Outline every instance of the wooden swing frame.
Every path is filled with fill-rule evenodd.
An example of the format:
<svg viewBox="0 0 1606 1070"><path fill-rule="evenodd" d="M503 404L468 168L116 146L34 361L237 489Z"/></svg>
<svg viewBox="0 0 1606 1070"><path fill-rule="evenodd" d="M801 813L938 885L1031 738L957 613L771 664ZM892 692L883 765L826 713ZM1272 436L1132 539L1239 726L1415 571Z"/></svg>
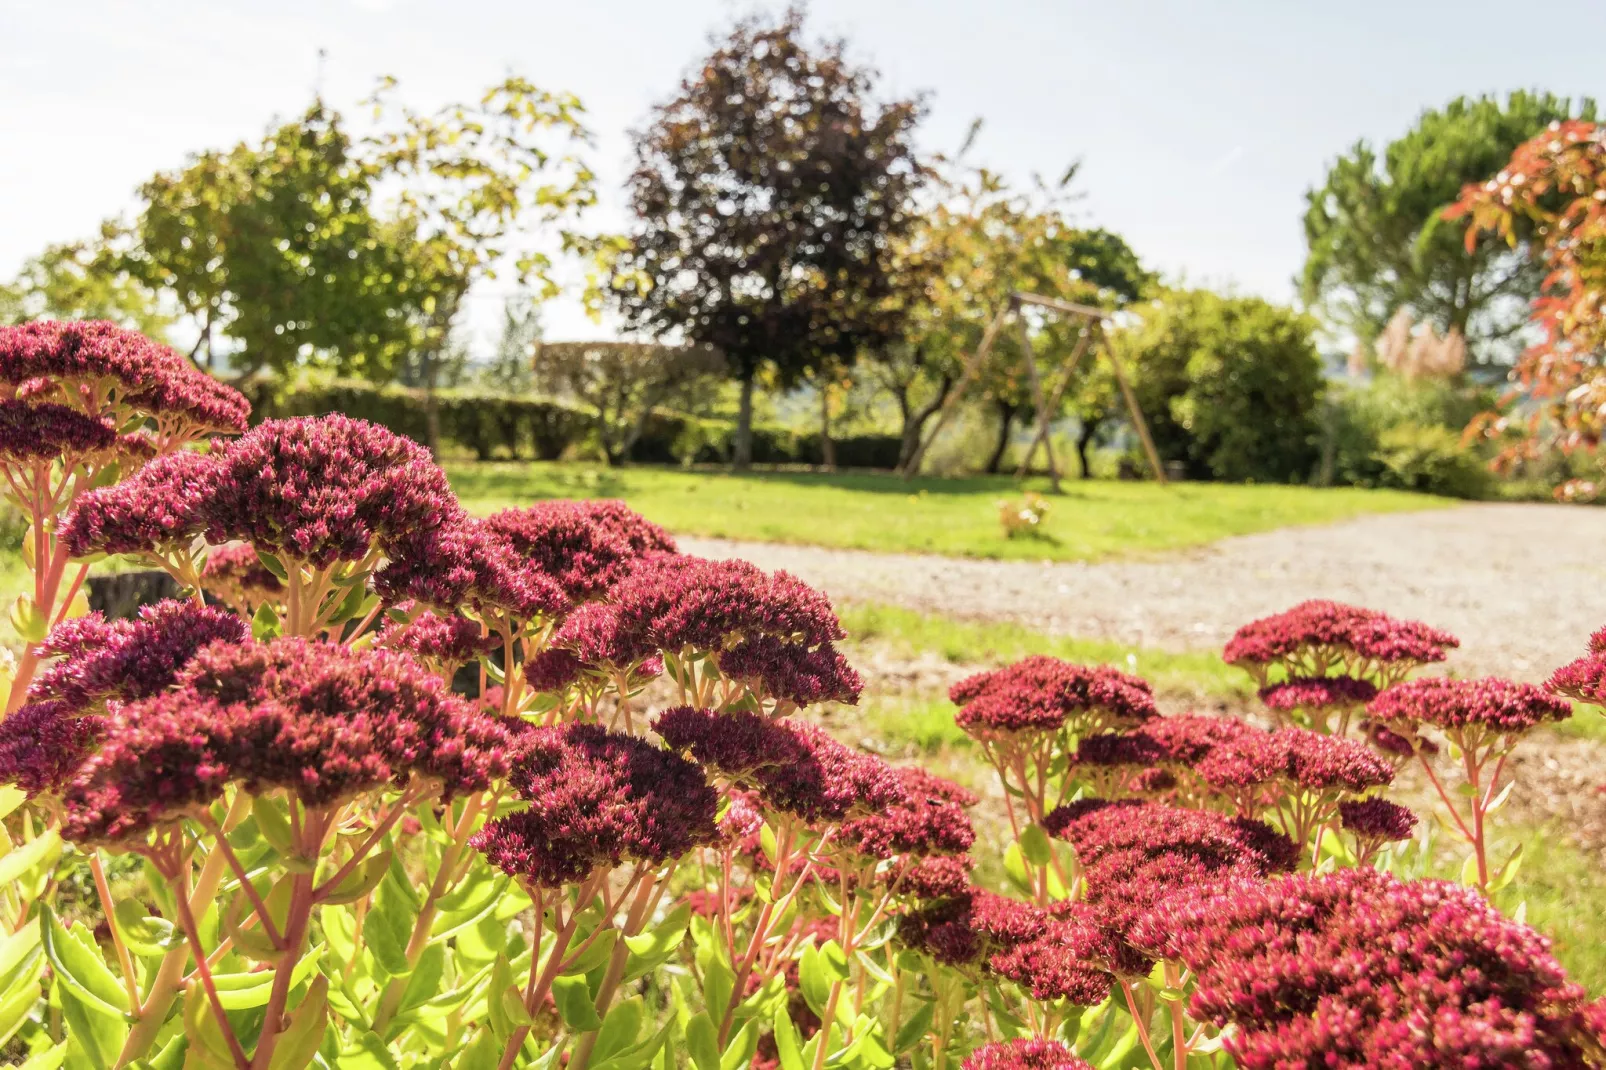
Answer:
<svg viewBox="0 0 1606 1070"><path fill-rule="evenodd" d="M1153 474L1159 485L1168 482L1144 417L1118 358L1102 341L1107 314L1106 310L1031 293L1014 291L988 324L978 346L966 363L960 377L944 397L932 430L919 442L903 470L904 479L913 479L926 453L956 412L959 402L980 373L989 354L1009 317L1013 315L1020 326L1021 344L1037 416L1037 432L1017 468L1017 478L1024 477L1040 445L1046 451L1051 484L1055 493L1060 491L1061 474L1049 436L1051 422L1084 354L1094 345L1095 335L1113 372ZM1069 362L1052 390L1046 395L1031 343L1029 323L1021 313L1026 304L1082 319L1084 323Z"/></svg>

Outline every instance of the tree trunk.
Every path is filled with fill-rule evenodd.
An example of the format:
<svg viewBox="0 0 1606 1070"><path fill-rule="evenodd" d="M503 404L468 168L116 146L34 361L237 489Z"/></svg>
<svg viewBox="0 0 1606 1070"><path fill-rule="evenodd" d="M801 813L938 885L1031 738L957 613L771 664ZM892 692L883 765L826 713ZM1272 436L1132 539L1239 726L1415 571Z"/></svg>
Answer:
<svg viewBox="0 0 1606 1070"><path fill-rule="evenodd" d="M1075 443L1075 448L1079 463L1079 474L1081 479L1090 479L1091 475L1088 457L1088 448L1096 434L1099 422L1082 419Z"/></svg>
<svg viewBox="0 0 1606 1070"><path fill-rule="evenodd" d="M984 470L988 474L998 474L1005 453L1009 444L1012 425L1016 410L1015 406L997 402L997 409L1000 415L998 435L993 449Z"/></svg>
<svg viewBox="0 0 1606 1070"><path fill-rule="evenodd" d="M835 444L832 437L829 395L827 388L823 384L820 390L821 406L821 444L822 466L826 471L834 471L836 467L836 457Z"/></svg>
<svg viewBox="0 0 1606 1070"><path fill-rule="evenodd" d="M751 468L752 460L752 409L754 382L754 373L750 371L744 374L741 380L740 400L733 452L732 466L735 471L745 471Z"/></svg>
<svg viewBox="0 0 1606 1070"><path fill-rule="evenodd" d="M895 393L902 418L902 428L897 470L901 472L905 469L923 437L924 429L935 414L939 411L951 385L951 378L945 375L939 382L937 391L929 403L917 409L911 409L907 387Z"/></svg>

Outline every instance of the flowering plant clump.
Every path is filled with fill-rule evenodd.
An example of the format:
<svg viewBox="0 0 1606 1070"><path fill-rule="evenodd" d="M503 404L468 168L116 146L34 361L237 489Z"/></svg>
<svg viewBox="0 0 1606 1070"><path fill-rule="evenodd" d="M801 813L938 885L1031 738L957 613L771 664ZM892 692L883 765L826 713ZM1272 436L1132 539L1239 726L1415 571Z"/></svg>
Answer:
<svg viewBox="0 0 1606 1070"><path fill-rule="evenodd" d="M1411 745L1418 762L1435 789L1454 828L1471 848L1466 865L1482 888L1494 891L1508 883L1520 861L1521 846L1498 867L1491 867L1488 855L1489 817L1507 801L1513 783L1506 777L1509 756L1527 733L1539 725L1571 717L1571 706L1536 686L1494 678L1471 680L1425 678L1399 684L1381 693L1368 707L1368 717L1379 727ZM1450 790L1434 767L1433 753L1418 744L1427 730L1436 731L1454 746L1461 790Z"/></svg>
<svg viewBox="0 0 1606 1070"><path fill-rule="evenodd" d="M105 323L0 328L0 468L32 523L25 547L35 586L11 614L24 642L0 734L0 1045L24 1066L142 1070L292 1070L369 1067L511 1070L842 1070L1252 1066L1606 1066L1605 1011L1566 979L1535 932L1498 914L1486 897L1516 870L1483 871L1481 822L1503 800L1506 757L1524 736L1565 714L1565 703L1525 684L1402 679L1455 644L1443 632L1317 602L1241 632L1229 657L1255 674L1276 730L1228 717L1161 716L1148 683L1113 669L1038 657L970 677L953 688L957 722L992 766L1005 800L853 746L820 726L861 695L830 601L790 575L679 554L670 536L616 502L536 503L483 520L469 517L424 449L379 427L341 416L266 422L247 432L245 401L161 347ZM1470 889L1382 875L1417 818L1383 796L1398 765L1442 752L1465 766ZM100 554L123 554L168 570L185 592L123 621L88 613L78 587ZM1587 700L1598 676L1570 666L1554 686Z"/></svg>
<svg viewBox="0 0 1606 1070"><path fill-rule="evenodd" d="M1286 611L1240 627L1224 649L1224 660L1249 672L1261 688L1280 680L1320 678L1341 675L1369 681L1381 689L1399 680L1422 665L1444 661L1447 651L1460 645L1454 636L1419 622L1398 620L1380 612L1334 602L1318 600L1303 602Z"/></svg>

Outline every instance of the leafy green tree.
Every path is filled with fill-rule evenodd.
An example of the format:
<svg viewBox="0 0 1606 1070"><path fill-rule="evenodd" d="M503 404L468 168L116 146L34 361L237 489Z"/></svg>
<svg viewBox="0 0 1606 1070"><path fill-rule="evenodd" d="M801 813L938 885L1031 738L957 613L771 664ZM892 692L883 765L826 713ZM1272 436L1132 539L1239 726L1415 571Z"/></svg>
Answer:
<svg viewBox="0 0 1606 1070"><path fill-rule="evenodd" d="M1463 185L1482 182L1505 166L1516 147L1554 121L1595 114L1593 100L1572 101L1549 93L1517 91L1502 102L1498 97L1458 98L1442 109L1425 111L1411 130L1379 151L1363 140L1334 162L1322 186L1308 191L1305 225L1308 253L1301 280L1305 301L1322 308L1329 319L1370 343L1399 309L1408 308L1415 319L1432 323L1442 334L1456 328L1468 340L1476 362L1510 362L1516 351L1512 338L1524 322L1529 302L1539 295L1545 267L1520 247L1514 249L1495 235L1482 236L1468 248L1459 227L1442 223L1441 213L1459 198Z"/></svg>
<svg viewBox="0 0 1606 1070"><path fill-rule="evenodd" d="M0 322L13 323L39 318L108 320L137 330L154 338L163 338L172 320L162 312L158 295L137 278L108 261L101 242L53 244L24 264L16 280L0 289Z"/></svg>
<svg viewBox="0 0 1606 1070"><path fill-rule="evenodd" d="M900 326L888 313L894 243L913 224L912 197L924 177L910 137L921 111L918 101L875 102L873 72L847 62L842 42L805 43L802 12L790 9L777 23L743 20L656 113L652 125L636 138L636 166L628 185L636 229L615 252L607 291L629 327L650 336L678 336L722 351L742 389L734 459L739 468L751 462L752 384L763 368L783 387L896 336Z"/></svg>
<svg viewBox="0 0 1606 1070"><path fill-rule="evenodd" d="M482 388L505 395L519 395L528 393L533 389L535 381L533 361L543 333L540 305L530 294L521 292L504 300L502 329L491 362L477 370L475 379Z"/></svg>
<svg viewBox="0 0 1606 1070"><path fill-rule="evenodd" d="M896 400L904 417L904 456L906 461L968 355L975 351L989 322L1017 290L1115 309L1139 297L1153 280L1123 239L1109 231L1076 227L1066 215L1064 190L1076 172L1072 167L1053 191L1040 184L1026 192L1011 189L1001 177L985 169L952 169L944 180L944 199L922 219L902 257L919 297L910 300L905 333L899 343L871 354L880 380ZM1018 333L1012 329L999 337L977 386L998 415L998 435L985 467L997 471L1016 418L1034 411ZM1040 370L1051 377L1072 351L1083 322L1073 317L1039 315L1028 314ZM1096 426L1105 418L1107 407L1081 408L1078 400L1094 404L1097 391L1083 393L1079 381L1097 375L1089 359L1078 368L1078 385L1066 395L1084 422Z"/></svg>
<svg viewBox="0 0 1606 1070"><path fill-rule="evenodd" d="M1306 479L1316 458L1317 412L1323 388L1320 357L1313 340L1316 325L1309 316L1253 297L1227 297L1204 290L1171 291L1133 309L1139 322L1111 334L1112 351L1133 373L1135 393L1162 459L1183 461L1190 477L1275 482Z"/></svg>

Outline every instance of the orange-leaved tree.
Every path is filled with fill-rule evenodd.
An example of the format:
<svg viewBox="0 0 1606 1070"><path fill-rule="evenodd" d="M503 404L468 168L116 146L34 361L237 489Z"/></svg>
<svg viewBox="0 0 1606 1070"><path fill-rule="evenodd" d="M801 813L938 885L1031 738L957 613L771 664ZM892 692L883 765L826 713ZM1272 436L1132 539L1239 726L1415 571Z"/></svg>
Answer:
<svg viewBox="0 0 1606 1070"><path fill-rule="evenodd" d="M1606 432L1606 126L1581 120L1556 123L1518 148L1505 168L1487 182L1467 187L1445 216L1468 219L1467 241L1470 248L1481 233L1494 232L1514 243L1526 233L1549 269L1541 296L1534 302L1532 319L1541 334L1524 352L1513 372L1514 388L1503 401L1503 411L1483 415L1470 426L1469 434L1512 439L1496 459L1505 468L1554 447L1566 451L1597 448ZM1600 489L1587 481L1571 480L1556 489L1559 497L1593 497Z"/></svg>

